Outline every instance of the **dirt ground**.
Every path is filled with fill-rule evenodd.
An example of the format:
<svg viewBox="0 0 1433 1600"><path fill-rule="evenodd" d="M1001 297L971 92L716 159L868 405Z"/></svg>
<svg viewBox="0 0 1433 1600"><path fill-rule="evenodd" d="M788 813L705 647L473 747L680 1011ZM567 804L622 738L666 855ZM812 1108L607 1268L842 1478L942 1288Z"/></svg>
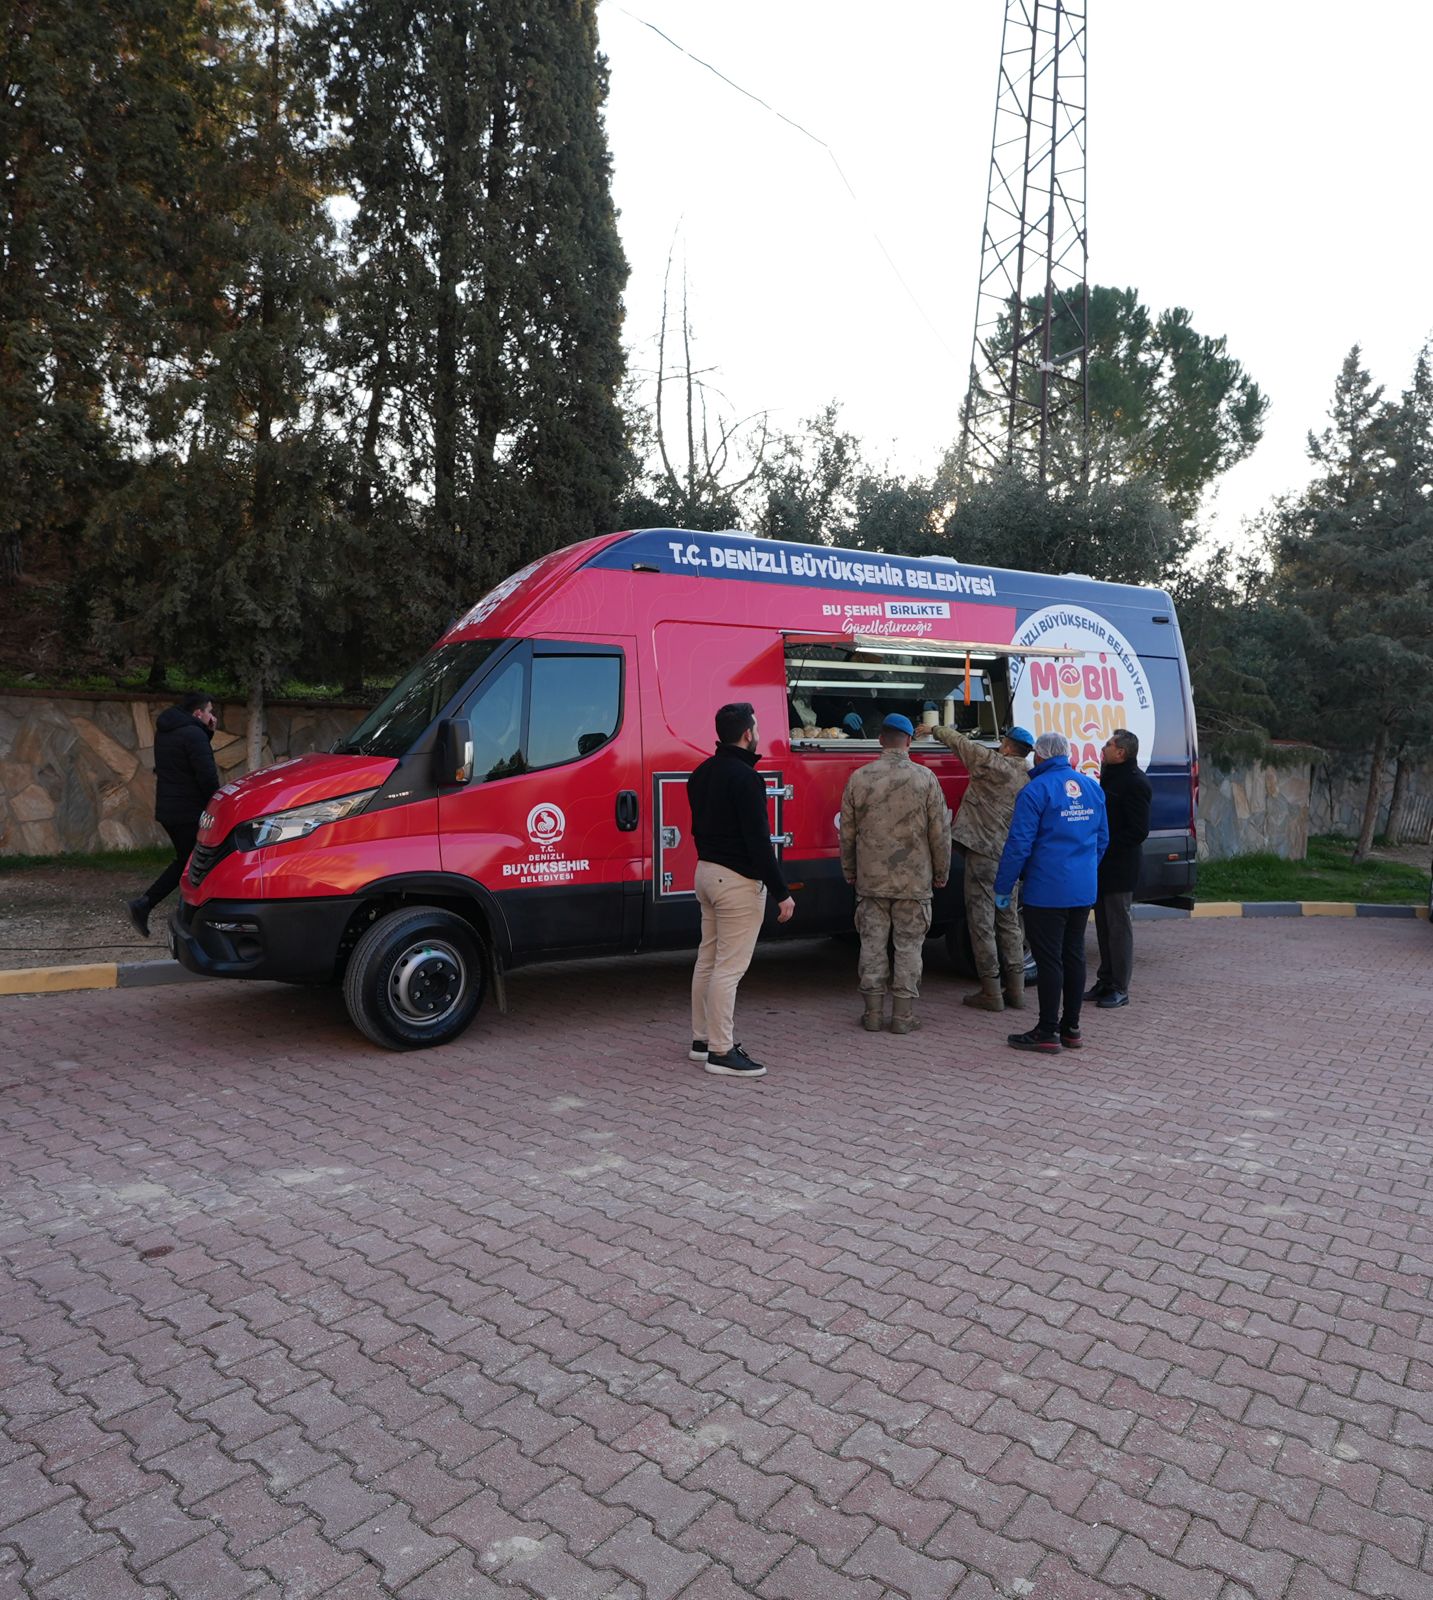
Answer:
<svg viewBox="0 0 1433 1600"><path fill-rule="evenodd" d="M50 867L0 873L0 969L113 961L124 962L167 957L164 906L152 920L153 937L145 942L127 919L124 902L147 887L158 869L139 865L131 873L91 868Z"/></svg>
<svg viewBox="0 0 1433 1600"><path fill-rule="evenodd" d="M153 937L144 942L130 925L123 902L143 889L158 869L139 865L132 874L91 868L46 867L0 874L0 969L112 961L122 962L165 958L168 953L165 935L166 914L175 902L169 901L152 919ZM1422 844L1373 851L1377 858L1428 869L1430 845Z"/></svg>

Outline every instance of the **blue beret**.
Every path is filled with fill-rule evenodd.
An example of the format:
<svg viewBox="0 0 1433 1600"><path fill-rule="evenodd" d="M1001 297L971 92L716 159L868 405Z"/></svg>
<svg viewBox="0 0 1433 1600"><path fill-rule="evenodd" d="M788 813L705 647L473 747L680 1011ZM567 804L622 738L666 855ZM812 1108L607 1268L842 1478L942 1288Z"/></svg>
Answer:
<svg viewBox="0 0 1433 1600"><path fill-rule="evenodd" d="M896 729L910 737L914 735L914 726L910 719L902 714L893 713L888 715L883 719L882 728Z"/></svg>

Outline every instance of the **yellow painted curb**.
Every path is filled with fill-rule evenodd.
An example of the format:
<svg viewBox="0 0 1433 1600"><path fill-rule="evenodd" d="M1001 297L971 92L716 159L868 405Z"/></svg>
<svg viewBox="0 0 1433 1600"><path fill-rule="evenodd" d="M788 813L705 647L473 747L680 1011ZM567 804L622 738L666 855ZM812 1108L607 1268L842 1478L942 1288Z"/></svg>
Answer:
<svg viewBox="0 0 1433 1600"><path fill-rule="evenodd" d="M118 968L116 963L103 963L0 971L0 994L48 993L75 990L116 988L118 981Z"/></svg>
<svg viewBox="0 0 1433 1600"><path fill-rule="evenodd" d="M1357 913L1355 904L1334 902L1300 902L1302 915L1306 917L1355 917Z"/></svg>
<svg viewBox="0 0 1433 1600"><path fill-rule="evenodd" d="M1191 918L1228 917L1241 917L1243 913L1243 904L1236 902L1207 902L1195 904L1190 911Z"/></svg>

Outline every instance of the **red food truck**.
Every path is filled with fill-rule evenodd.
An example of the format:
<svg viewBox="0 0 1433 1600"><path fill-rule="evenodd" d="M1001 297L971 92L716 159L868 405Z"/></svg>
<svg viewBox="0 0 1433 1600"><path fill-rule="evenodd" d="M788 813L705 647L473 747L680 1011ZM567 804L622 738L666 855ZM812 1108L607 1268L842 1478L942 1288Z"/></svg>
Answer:
<svg viewBox="0 0 1433 1600"><path fill-rule="evenodd" d="M392 1048L418 1048L454 1039L512 967L541 960L696 946L699 926L686 776L713 749L713 712L726 701L751 701L758 715L773 837L798 904L795 918L768 937L806 937L850 930L854 898L839 869L840 794L853 768L878 754L877 729L887 711L906 713L920 729L912 754L937 773L953 813L969 780L963 764L923 730L947 722L993 742L1009 723L1068 734L1075 764L1095 772L1101 744L1116 726L1135 731L1155 795L1140 898L1187 896L1194 884L1197 765L1193 708L1181 639L1170 597L1154 589L765 540L745 534L655 529L616 534L561 549L511 576L474 606L334 750L281 763L226 785L209 801L171 923L171 947L184 966L203 975L342 985L353 1022L372 1040ZM970 971L959 869L936 899L933 930L944 935L958 970Z"/></svg>

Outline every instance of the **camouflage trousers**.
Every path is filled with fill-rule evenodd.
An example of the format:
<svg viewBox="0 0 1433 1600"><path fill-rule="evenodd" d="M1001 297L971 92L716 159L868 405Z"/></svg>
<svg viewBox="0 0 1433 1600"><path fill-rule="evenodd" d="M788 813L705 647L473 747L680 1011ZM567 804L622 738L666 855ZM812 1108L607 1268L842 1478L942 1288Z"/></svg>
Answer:
<svg viewBox="0 0 1433 1600"><path fill-rule="evenodd" d="M930 900L895 899L884 897L857 897L855 923L860 936L859 985L862 994L884 994L889 990L895 997L918 997L922 970L923 945L931 926L932 904Z"/></svg>
<svg viewBox="0 0 1433 1600"><path fill-rule="evenodd" d="M972 851L964 857L964 896L967 922L977 973L982 980L999 980L1002 967L1011 972L1023 972L1023 937L1018 908L1018 890L1012 893L1011 906L997 910L994 901L994 888L999 859Z"/></svg>

